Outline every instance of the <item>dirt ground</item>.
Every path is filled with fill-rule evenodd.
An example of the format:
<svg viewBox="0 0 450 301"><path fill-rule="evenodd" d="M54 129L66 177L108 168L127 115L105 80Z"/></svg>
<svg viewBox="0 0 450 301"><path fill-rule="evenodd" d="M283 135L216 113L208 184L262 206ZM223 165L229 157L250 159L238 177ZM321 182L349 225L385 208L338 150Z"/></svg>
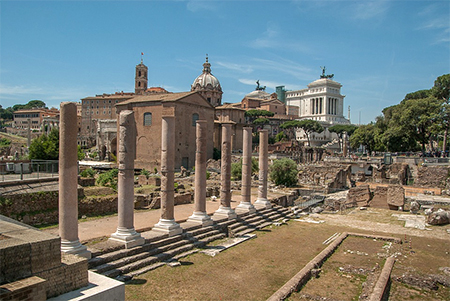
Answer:
<svg viewBox="0 0 450 301"><path fill-rule="evenodd" d="M358 300L360 295L368 294L380 271L388 254L395 254L397 258L392 275L392 283L389 300L450 300L450 288L439 284L424 286L423 284L436 275L450 282L450 234L446 232L450 226L438 227L426 227L431 230L421 230L403 227L404 221L398 221L393 211L370 208L362 212L358 209L350 210L342 214L327 214L315 215L309 218L324 221L320 224L291 221L286 225L270 228L257 232L258 237L227 250L213 257L198 253L181 260L181 266L173 268L166 266L135 278L126 285L126 300L265 300L300 270L316 255L327 246L322 243L335 233L355 232L397 237L406 242L397 245L365 238L349 237L324 264L320 276L308 282L300 292L291 296L290 300L308 299L313 300L311 296L327 297L327 300Z"/></svg>

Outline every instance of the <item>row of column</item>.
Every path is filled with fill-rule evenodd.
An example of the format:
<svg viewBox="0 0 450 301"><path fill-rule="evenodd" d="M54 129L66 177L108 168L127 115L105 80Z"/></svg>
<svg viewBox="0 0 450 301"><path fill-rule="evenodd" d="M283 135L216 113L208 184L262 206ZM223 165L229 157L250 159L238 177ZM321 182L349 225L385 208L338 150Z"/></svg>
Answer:
<svg viewBox="0 0 450 301"><path fill-rule="evenodd" d="M312 98L310 101L311 110L311 114L321 114L325 110L323 106L323 98L321 97L319 98ZM337 115L338 103L339 99L335 98L328 98L326 101L326 114Z"/></svg>
<svg viewBox="0 0 450 301"><path fill-rule="evenodd" d="M241 201L234 211L231 207L231 124L222 124L222 142L220 207L211 218L206 212L206 147L207 125L205 120L198 120L196 126L196 150L194 212L187 221L207 226L213 224L213 220L235 219L238 213L252 213L259 209L272 207L267 197L268 151L268 130L260 130L259 178L258 197L254 204L251 203L252 127L246 127L243 131L244 144L243 153L242 180ZM76 140L77 128L72 126L76 121L76 103L61 103L60 133L59 188L59 220L62 251L90 258L91 254L80 242L78 237L77 150ZM119 134L118 161L119 165L118 182L118 226L116 232L111 235L110 240L122 243L128 248L144 244L146 240L134 229L134 162L136 154L136 131L133 111L126 110L119 113ZM182 229L174 218L174 193L175 117L172 113L162 117L161 166L161 214L159 222L153 226L152 231L163 233L172 236L182 233Z"/></svg>
<svg viewBox="0 0 450 301"><path fill-rule="evenodd" d="M338 99L336 98L328 98L327 103L327 114L336 115L338 114L337 110L338 106Z"/></svg>

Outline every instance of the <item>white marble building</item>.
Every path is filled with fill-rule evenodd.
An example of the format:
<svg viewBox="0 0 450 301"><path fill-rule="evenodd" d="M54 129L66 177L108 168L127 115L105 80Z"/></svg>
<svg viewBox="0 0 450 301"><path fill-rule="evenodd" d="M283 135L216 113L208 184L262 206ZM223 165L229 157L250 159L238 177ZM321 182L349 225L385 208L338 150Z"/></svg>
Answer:
<svg viewBox="0 0 450 301"><path fill-rule="evenodd" d="M328 131L327 128L337 124L350 124L350 121L344 117L344 95L340 94L342 85L332 79L333 76L326 75L323 73L321 78L309 84L308 88L304 89L285 92L285 98L288 114L298 116L298 120L309 119L319 121L326 130L321 133L313 133L310 138L311 146L326 146L332 148L338 148L337 135ZM297 131L297 140L302 141L306 141L306 134L302 131Z"/></svg>

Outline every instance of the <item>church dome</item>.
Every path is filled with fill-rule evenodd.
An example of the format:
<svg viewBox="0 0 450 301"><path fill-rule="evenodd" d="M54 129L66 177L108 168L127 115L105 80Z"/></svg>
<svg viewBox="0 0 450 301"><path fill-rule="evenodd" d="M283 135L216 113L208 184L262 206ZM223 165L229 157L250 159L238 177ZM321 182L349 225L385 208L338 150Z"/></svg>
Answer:
<svg viewBox="0 0 450 301"><path fill-rule="evenodd" d="M204 90L214 90L222 92L221 86L219 81L215 76L211 74L211 65L208 61L208 57L206 57L206 61L203 65L204 69L203 68L203 73L196 78L193 83L191 87L191 91Z"/></svg>

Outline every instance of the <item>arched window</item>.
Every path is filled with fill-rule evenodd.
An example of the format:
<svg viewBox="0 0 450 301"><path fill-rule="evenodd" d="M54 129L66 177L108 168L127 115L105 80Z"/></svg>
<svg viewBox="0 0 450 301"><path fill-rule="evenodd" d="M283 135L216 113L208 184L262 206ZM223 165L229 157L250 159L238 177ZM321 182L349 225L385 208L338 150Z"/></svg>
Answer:
<svg viewBox="0 0 450 301"><path fill-rule="evenodd" d="M138 77L141 77L141 71L138 71Z"/></svg>
<svg viewBox="0 0 450 301"><path fill-rule="evenodd" d="M152 122L152 114L149 112L145 113L144 114L144 126L151 126Z"/></svg>
<svg viewBox="0 0 450 301"><path fill-rule="evenodd" d="M196 113L195 112L192 116L192 126L196 126L196 122L199 118L199 115Z"/></svg>

